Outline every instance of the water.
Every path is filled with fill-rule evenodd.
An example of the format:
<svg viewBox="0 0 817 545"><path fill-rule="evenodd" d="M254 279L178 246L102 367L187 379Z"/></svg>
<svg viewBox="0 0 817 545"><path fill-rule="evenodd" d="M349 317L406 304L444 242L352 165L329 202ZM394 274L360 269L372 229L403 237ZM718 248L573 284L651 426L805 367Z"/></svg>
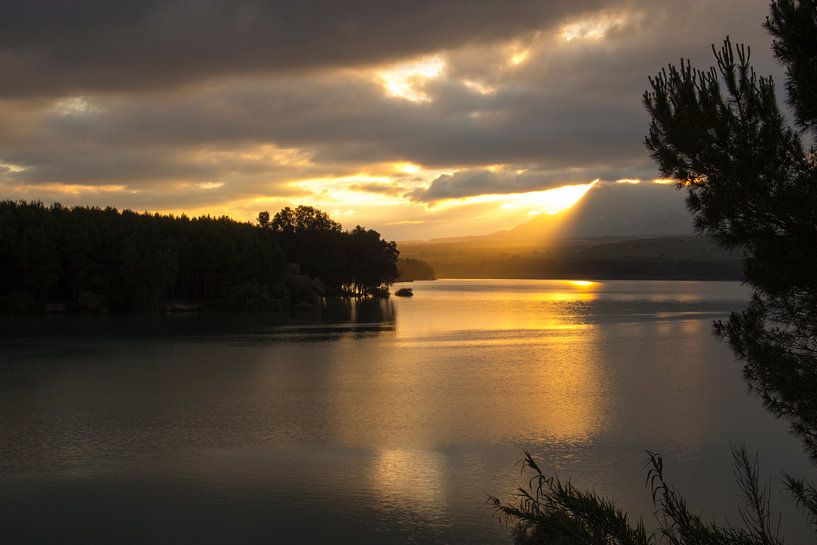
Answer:
<svg viewBox="0 0 817 545"><path fill-rule="evenodd" d="M320 322L305 316L297 323L280 323L268 317L239 315L4 318L0 340L0 543L234 543L510 543L509 535L484 503L488 494L505 496L521 481L517 462L526 448L550 471L616 497L621 505L652 523L649 493L644 489L644 448L664 453L667 475L708 518L737 513L729 444L742 441L760 452L762 466L777 484L780 469L813 476L796 439L749 394L728 348L711 338L711 322L744 305L749 293L738 284L706 282L453 281L413 282L414 298L352 305L335 303ZM775 483L776 494L790 538L806 537L804 522Z"/></svg>

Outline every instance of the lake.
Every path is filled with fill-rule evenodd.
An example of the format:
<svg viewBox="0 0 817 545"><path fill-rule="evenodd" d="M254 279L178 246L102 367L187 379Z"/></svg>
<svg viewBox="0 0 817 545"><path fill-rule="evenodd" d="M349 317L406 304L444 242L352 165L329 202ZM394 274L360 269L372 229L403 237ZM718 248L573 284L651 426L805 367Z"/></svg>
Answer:
<svg viewBox="0 0 817 545"><path fill-rule="evenodd" d="M51 544L366 543L511 543L511 539L486 504L487 494L507 496L522 479L517 463L527 448L546 470L615 498L653 527L650 493L644 488L646 449L664 453L666 474L706 518L738 517L729 443L743 442L760 453L762 468L777 484L781 470L814 476L797 440L750 395L728 347L713 338L711 323L744 305L750 293L739 284L724 282L445 280L412 283L414 298L328 304L321 319L305 316L291 323L258 315L98 316L4 317L0 342L0 542ZM805 537L807 526L775 483L775 503L782 507L789 537Z"/></svg>

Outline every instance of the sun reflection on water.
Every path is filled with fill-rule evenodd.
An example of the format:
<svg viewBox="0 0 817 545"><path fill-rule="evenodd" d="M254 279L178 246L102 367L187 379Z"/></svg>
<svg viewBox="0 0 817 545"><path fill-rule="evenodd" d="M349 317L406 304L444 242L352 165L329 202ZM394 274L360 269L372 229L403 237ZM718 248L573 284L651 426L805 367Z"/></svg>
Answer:
<svg viewBox="0 0 817 545"><path fill-rule="evenodd" d="M430 450L386 449L377 452L370 468L369 478L373 489L386 504L393 503L403 508L407 507L413 511L433 515L443 511L445 502L443 491L445 459L441 454Z"/></svg>
<svg viewBox="0 0 817 545"><path fill-rule="evenodd" d="M596 282L584 280L570 280L565 282L569 285L580 288L591 288L599 284Z"/></svg>
<svg viewBox="0 0 817 545"><path fill-rule="evenodd" d="M442 290L417 300L400 301L394 341L399 348L376 361L356 362L351 379L346 368L344 387L333 388L331 427L344 444L388 451L392 465L399 451L401 464L409 464L406 452L431 450L474 438L490 443L521 439L545 442L586 442L602 429L608 413L602 393L606 373L599 352L596 326L586 321L587 307L598 296L591 281L554 281L526 291L493 289L489 297L479 289Z"/></svg>

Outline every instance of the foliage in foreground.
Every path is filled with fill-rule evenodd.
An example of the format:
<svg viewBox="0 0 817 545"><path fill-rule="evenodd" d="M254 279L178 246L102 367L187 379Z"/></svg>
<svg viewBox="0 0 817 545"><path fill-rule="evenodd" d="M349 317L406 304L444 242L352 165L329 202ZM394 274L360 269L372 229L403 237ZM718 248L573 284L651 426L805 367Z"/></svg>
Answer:
<svg viewBox="0 0 817 545"><path fill-rule="evenodd" d="M750 456L744 446L733 449L737 480L744 500L739 510L743 526L737 527L704 522L698 515L690 511L684 499L665 479L662 456L649 452L647 482L656 510L657 528L647 533L643 520L634 523L613 501L590 491L581 491L569 482L563 483L557 476L545 476L536 462L527 451L522 461L523 471L531 471L533 475L525 486L520 486L515 493L516 503L504 503L496 497L489 498L500 517L514 528L515 542L520 545L783 545L778 521L772 512L770 486L761 487L757 456Z"/></svg>

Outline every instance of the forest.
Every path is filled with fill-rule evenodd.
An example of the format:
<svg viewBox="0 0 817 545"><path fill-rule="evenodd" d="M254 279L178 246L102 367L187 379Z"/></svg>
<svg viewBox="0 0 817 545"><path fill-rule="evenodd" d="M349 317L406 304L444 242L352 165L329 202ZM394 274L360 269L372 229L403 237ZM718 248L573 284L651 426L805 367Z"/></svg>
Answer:
<svg viewBox="0 0 817 545"><path fill-rule="evenodd" d="M323 296L384 296L397 276L397 244L383 240L378 232L358 226L347 232L324 212L311 207L284 208L271 218L268 212L260 212L257 224L238 222L226 217L190 217L133 212L114 208L66 207L58 204L0 201L0 312L186 310L201 308L261 310L291 310L315 308Z"/></svg>

